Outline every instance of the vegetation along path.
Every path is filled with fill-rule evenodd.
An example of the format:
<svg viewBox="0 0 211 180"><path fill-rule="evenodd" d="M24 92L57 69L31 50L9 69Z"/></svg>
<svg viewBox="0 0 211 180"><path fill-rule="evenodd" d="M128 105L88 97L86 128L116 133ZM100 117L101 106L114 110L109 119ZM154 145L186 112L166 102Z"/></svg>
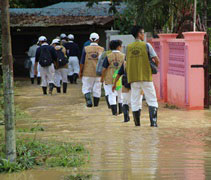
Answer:
<svg viewBox="0 0 211 180"><path fill-rule="evenodd" d="M62 142L78 142L84 144L90 153L90 159L88 164L79 171L91 175L91 179L106 179L110 180L129 179L207 179L211 178L211 110L195 111L188 111L180 109L160 103L158 115L158 128L153 128L149 127L148 109L146 103L144 102L141 118L141 127L135 127L133 121L127 123L123 123L123 115L111 116L111 112L107 107L103 96L101 99L99 107L93 108L89 108L85 107L85 101L81 91L81 84L73 85L68 84L68 94L56 94L44 96L41 93L41 88L36 85L31 85L26 81L20 81L16 90L15 101L18 106L29 114L30 118L24 118L17 121L17 128L24 130L24 128L40 127L43 131L38 131L35 133L17 132L18 136L32 137L36 136L37 139L61 141ZM0 179L9 180L29 180L58 180L70 173L68 168L48 169L41 169L38 168L26 171L19 173L0 175Z"/></svg>

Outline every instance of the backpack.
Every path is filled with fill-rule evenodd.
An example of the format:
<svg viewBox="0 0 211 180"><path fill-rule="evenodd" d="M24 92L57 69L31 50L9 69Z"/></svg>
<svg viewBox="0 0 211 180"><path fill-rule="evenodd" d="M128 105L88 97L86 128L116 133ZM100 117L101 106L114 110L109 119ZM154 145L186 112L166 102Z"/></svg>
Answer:
<svg viewBox="0 0 211 180"><path fill-rule="evenodd" d="M102 74L103 64L104 60L109 53L111 53L111 51L105 51L105 53L104 51L98 60L96 67L96 75L101 76Z"/></svg>
<svg viewBox="0 0 211 180"><path fill-rule="evenodd" d="M47 47L49 46L43 46L39 49L41 50L39 59L39 63L42 67L46 67L51 65L52 63L52 59L49 48Z"/></svg>
<svg viewBox="0 0 211 180"><path fill-rule="evenodd" d="M56 49L57 57L58 67L61 67L67 64L68 62L67 56L66 58L63 52L62 53L62 48L61 48L57 50Z"/></svg>
<svg viewBox="0 0 211 180"><path fill-rule="evenodd" d="M24 67L29 70L30 70L32 66L32 62L30 58L27 58L24 62Z"/></svg>

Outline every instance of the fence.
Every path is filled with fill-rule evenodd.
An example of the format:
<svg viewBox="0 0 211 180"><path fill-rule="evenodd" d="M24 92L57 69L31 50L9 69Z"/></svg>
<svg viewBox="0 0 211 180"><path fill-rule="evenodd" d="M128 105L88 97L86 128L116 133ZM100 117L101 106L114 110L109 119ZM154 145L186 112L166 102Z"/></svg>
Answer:
<svg viewBox="0 0 211 180"><path fill-rule="evenodd" d="M183 34L185 39L176 39L177 34L160 34L158 39L153 39L152 44L160 59L159 72L155 75L153 77L158 99L164 102L175 105L179 107L184 107L188 109L204 109L204 73L203 69L197 69L191 68L191 65L199 65L203 64L204 60L204 56L203 41L205 33L203 32L187 32Z"/></svg>

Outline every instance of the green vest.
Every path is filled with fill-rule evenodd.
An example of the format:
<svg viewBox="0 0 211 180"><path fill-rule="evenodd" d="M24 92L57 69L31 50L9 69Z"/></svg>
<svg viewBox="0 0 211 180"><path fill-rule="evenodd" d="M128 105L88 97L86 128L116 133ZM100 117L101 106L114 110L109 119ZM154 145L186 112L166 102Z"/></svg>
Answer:
<svg viewBox="0 0 211 180"><path fill-rule="evenodd" d="M151 82L152 80L152 74L147 51L146 43L142 41L136 41L128 45L127 49L126 58L127 63L126 64L126 68L128 81L129 83L133 82L137 82L144 81Z"/></svg>

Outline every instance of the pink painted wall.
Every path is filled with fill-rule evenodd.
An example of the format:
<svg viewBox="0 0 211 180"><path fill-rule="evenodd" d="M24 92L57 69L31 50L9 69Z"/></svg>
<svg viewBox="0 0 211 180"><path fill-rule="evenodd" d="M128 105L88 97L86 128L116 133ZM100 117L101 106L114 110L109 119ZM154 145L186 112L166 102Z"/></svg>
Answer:
<svg viewBox="0 0 211 180"><path fill-rule="evenodd" d="M197 64L199 65L203 64L204 60L204 52L203 41L205 32L183 32L184 39L176 39L176 34L159 34L160 39L153 39L152 44L160 59L160 65L158 74L153 75L153 80L155 87L158 99L171 104L175 105L179 107L190 109L204 109L204 72L203 68L191 68L191 65Z"/></svg>
<svg viewBox="0 0 211 180"><path fill-rule="evenodd" d="M176 107L181 107L185 108L186 107L185 98L185 77L171 74L169 74L167 75L168 87L168 103L174 105L178 106Z"/></svg>
<svg viewBox="0 0 211 180"><path fill-rule="evenodd" d="M203 43L205 32L187 32L183 33L186 44L188 48L188 54L187 52L188 60L187 64L188 68L188 98L189 100L188 109L203 109L204 107L204 69L202 68L191 68L190 66L195 64L202 65L204 62L204 47Z"/></svg>

